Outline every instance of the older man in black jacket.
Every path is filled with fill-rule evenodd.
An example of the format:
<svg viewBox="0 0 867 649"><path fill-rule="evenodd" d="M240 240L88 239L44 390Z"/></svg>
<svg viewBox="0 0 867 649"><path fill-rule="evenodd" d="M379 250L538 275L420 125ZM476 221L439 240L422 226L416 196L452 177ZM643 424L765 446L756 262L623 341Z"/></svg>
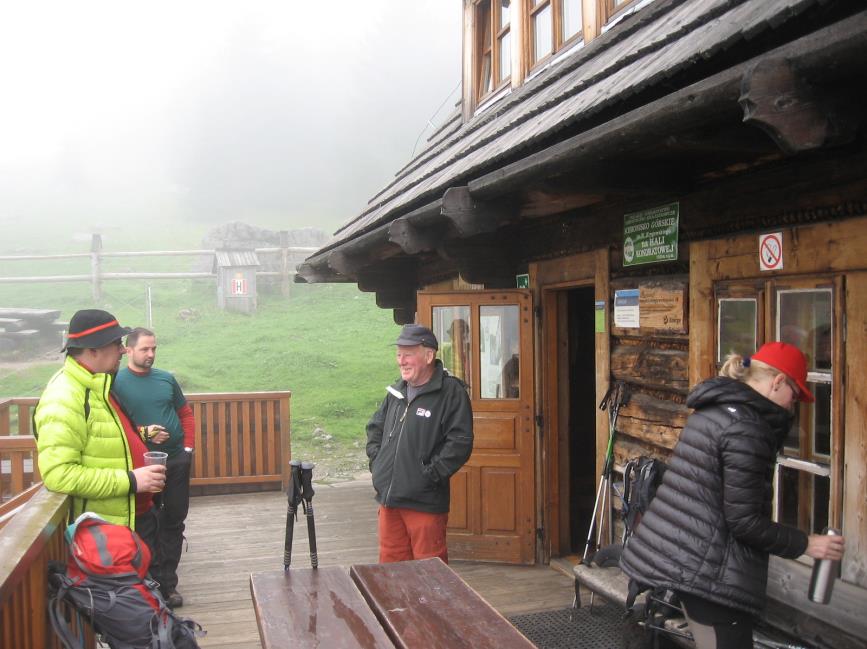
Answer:
<svg viewBox="0 0 867 649"><path fill-rule="evenodd" d="M367 425L367 451L379 508L380 563L426 558L437 556L447 562L446 531L450 497L449 479L469 458L473 445L473 429L472 412L466 386L461 380L449 375L437 357L438 341L429 329L420 325L405 325L397 340L397 360L402 379L388 387L386 398Z"/></svg>

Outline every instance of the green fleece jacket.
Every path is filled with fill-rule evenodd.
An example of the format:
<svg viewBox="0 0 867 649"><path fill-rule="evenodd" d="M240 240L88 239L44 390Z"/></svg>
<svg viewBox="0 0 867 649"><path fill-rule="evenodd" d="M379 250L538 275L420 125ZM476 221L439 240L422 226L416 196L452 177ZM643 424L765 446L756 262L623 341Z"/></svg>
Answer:
<svg viewBox="0 0 867 649"><path fill-rule="evenodd" d="M71 517L75 518L84 511L90 511L113 523L134 527L135 513L135 499L128 473L133 467L127 440L118 417L108 402L112 378L104 373L93 374L69 356L64 366L52 377L41 396L34 415L35 433L37 440L39 470L46 488L73 496Z"/></svg>

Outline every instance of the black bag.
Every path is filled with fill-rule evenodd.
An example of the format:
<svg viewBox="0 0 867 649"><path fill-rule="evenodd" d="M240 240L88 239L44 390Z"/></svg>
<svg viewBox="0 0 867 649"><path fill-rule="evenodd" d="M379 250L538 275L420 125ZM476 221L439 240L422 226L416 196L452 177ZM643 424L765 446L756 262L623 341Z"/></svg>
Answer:
<svg viewBox="0 0 867 649"><path fill-rule="evenodd" d="M662 461L649 457L641 456L628 461L624 468L624 492L622 500L622 517L625 529L624 534L624 547L629 539L640 522L641 518L648 508L662 480L667 466Z"/></svg>
<svg viewBox="0 0 867 649"><path fill-rule="evenodd" d="M83 649L83 640L73 634L63 611L62 602L69 603L79 615L89 620L97 634L113 649L199 649L196 637L204 635L201 626L191 620L176 616L166 605L159 591L158 583L147 577L151 557L150 552L137 534L125 526L113 525L90 513L84 513L66 529L66 538L71 552L67 563L49 562L49 618L56 633L65 649Z"/></svg>
<svg viewBox="0 0 867 649"><path fill-rule="evenodd" d="M630 579L626 606L629 617L636 624L634 632L630 635L631 641L624 646L628 649L652 646L654 634L659 631L664 631L665 620L681 613L678 600L674 592L664 588L653 588ZM624 525L623 547L626 546L640 523L660 485L667 467L664 462L647 456L640 456L627 462L624 468L624 493L622 501L622 517ZM643 608L634 607L635 600L640 593L649 590Z"/></svg>

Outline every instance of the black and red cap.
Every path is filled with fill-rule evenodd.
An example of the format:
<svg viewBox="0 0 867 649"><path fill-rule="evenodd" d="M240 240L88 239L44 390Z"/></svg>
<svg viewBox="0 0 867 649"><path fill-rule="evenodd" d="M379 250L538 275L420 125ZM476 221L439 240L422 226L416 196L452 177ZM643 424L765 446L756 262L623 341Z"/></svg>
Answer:
<svg viewBox="0 0 867 649"><path fill-rule="evenodd" d="M114 315L100 309L86 309L77 311L70 320L66 343L61 351L71 348L88 348L93 349L102 347L122 338L133 330L128 327L121 327Z"/></svg>

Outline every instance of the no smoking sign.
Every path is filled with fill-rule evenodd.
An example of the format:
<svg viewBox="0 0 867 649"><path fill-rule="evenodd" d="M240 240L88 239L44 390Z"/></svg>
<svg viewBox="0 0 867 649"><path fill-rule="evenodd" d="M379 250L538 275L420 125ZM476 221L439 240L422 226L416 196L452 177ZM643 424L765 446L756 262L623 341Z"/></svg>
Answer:
<svg viewBox="0 0 867 649"><path fill-rule="evenodd" d="M783 239L782 232L778 232L768 234L760 235L759 240L759 251L760 271L766 271L779 270L783 268Z"/></svg>

